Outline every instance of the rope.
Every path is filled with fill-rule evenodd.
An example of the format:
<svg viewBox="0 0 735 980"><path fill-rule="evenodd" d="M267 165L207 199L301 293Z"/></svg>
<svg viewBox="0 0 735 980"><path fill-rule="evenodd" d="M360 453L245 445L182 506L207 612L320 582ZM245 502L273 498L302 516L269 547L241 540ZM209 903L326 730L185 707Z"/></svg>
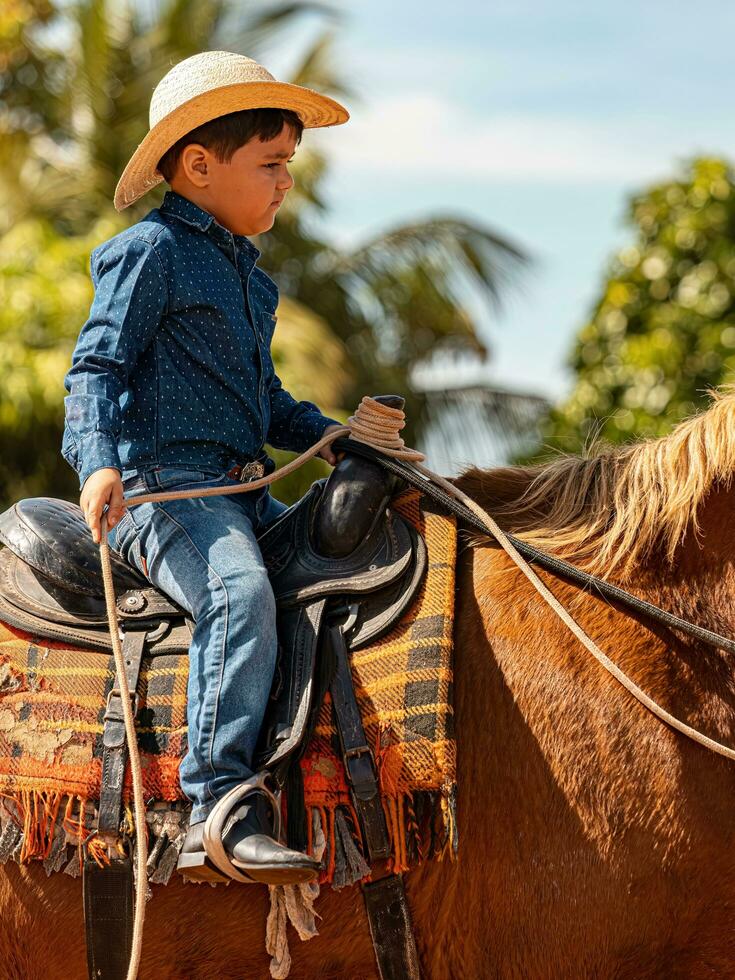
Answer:
<svg viewBox="0 0 735 980"><path fill-rule="evenodd" d="M734 761L735 750L708 737L673 716L635 684L593 641L544 584L492 517L474 501L453 484L420 463L426 457L418 451L406 446L399 432L406 424L404 411L385 405L368 396L364 396L354 415L349 417L347 425L331 431L307 450L279 469L268 475L239 486L150 493L131 498L125 504L130 507L149 502L249 492L270 484L296 470L328 444L343 435L381 450L385 455L412 461L415 469L461 502L472 511L565 624L602 666L651 712L676 730L709 749ZM100 547L106 605L117 673L117 683L121 693L128 751L132 770L138 870L136 885L135 912L132 948L127 980L135 980L140 960L145 907L147 849L141 768L130 698L124 667L107 538L107 517L102 514Z"/></svg>
<svg viewBox="0 0 735 980"><path fill-rule="evenodd" d="M142 938L146 899L147 836L141 765L134 723L130 692L127 680L116 610L114 587L107 535L107 516L104 512L101 517L100 540L100 551L106 608L114 656L118 687L121 696L126 739L132 774L137 866L132 946L127 975L127 980L136 980L142 949Z"/></svg>
<svg viewBox="0 0 735 980"><path fill-rule="evenodd" d="M608 658L551 592L516 549L496 522L474 501L442 477L417 463L418 469L460 500L474 512L560 618L606 670L610 672L625 688L655 715L675 729L702 745L731 760L735 760L735 750L710 738L673 716L642 690L612 661Z"/></svg>
<svg viewBox="0 0 735 980"><path fill-rule="evenodd" d="M630 611L717 649L735 653L735 639L717 633L683 619L625 590L606 579L591 574L555 555L546 552L511 534L507 534L508 539L522 556L535 566L552 572L555 577L571 582L584 591L622 605L625 611ZM433 482L428 482L415 466L390 458L367 444L354 441L347 447L352 454L377 463L387 472L395 475L405 484L420 490L423 496L437 504L445 511L456 516L465 526L480 531L485 537L494 537L474 512ZM345 449L345 440L340 438L331 445L338 453Z"/></svg>

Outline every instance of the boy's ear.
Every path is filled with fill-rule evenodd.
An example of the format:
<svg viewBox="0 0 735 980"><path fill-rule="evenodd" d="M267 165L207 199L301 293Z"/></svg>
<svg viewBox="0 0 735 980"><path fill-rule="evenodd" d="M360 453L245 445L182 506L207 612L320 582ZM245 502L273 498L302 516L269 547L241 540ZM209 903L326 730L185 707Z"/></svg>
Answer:
<svg viewBox="0 0 735 980"><path fill-rule="evenodd" d="M199 186L201 177L207 177L209 172L209 151L200 144L192 143L186 146L182 151L177 170L194 183Z"/></svg>

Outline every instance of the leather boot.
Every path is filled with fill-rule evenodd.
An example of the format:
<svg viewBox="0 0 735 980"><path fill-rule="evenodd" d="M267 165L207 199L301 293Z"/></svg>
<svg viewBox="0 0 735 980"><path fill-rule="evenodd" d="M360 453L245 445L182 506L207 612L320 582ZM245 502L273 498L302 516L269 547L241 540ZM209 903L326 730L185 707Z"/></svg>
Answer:
<svg viewBox="0 0 735 980"><path fill-rule="evenodd" d="M264 794L256 791L247 795L228 817L221 843L233 865L255 881L270 884L294 884L313 880L319 874L320 862L303 853L287 848L272 837L274 822L270 802ZM203 835L206 819L190 825L180 851L177 869L189 880L213 883L231 880L206 857L203 841Z"/></svg>
<svg viewBox="0 0 735 980"><path fill-rule="evenodd" d="M302 882L315 878L319 874L320 862L306 854L290 849L273 838L274 817L270 800L262 793L256 791L245 797L229 816L222 840L225 849L233 864L257 880L275 884Z"/></svg>

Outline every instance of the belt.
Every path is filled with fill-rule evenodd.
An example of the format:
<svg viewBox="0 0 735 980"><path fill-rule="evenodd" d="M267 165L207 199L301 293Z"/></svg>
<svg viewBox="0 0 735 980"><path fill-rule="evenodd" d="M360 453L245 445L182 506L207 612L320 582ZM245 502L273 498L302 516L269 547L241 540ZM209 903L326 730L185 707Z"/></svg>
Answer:
<svg viewBox="0 0 735 980"><path fill-rule="evenodd" d="M244 464L238 464L232 467L227 473L227 477L245 482L260 478L264 475L265 466L262 462L254 461L250 461Z"/></svg>

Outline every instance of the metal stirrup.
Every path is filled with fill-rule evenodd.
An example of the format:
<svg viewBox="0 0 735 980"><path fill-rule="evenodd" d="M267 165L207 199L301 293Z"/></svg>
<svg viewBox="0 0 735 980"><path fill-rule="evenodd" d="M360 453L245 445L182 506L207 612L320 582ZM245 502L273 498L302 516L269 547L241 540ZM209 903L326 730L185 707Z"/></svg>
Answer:
<svg viewBox="0 0 735 980"><path fill-rule="evenodd" d="M231 828L227 826L228 820L237 803L245 796L255 791L262 791L269 799L274 811L274 839L279 840L281 836L281 813L279 797L270 789L268 783L271 778L266 772L255 775L232 789L219 800L207 818L203 832L203 846L207 856L219 870L234 880L245 883L256 883L254 879L246 875L231 862L221 838Z"/></svg>

